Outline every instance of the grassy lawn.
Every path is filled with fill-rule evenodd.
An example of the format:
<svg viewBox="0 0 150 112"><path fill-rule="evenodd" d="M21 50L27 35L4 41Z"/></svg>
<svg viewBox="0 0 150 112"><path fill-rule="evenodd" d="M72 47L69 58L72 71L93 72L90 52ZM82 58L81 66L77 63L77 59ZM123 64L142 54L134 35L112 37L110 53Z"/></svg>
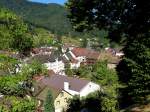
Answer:
<svg viewBox="0 0 150 112"><path fill-rule="evenodd" d="M67 37L63 36L62 38L62 42L68 44L77 46L81 46L81 42L79 38L75 38Z"/></svg>

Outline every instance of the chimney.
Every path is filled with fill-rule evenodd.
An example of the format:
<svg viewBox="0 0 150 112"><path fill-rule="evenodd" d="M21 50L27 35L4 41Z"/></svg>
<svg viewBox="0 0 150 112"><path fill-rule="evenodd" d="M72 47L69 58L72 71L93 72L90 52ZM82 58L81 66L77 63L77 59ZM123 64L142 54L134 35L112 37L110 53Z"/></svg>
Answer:
<svg viewBox="0 0 150 112"><path fill-rule="evenodd" d="M69 90L69 82L64 82L64 89L65 91Z"/></svg>

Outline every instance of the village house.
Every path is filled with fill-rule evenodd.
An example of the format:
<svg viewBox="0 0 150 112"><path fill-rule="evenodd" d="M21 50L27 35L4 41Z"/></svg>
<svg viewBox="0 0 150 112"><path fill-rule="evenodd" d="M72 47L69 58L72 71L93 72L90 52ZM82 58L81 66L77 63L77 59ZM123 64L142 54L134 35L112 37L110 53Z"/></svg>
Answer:
<svg viewBox="0 0 150 112"><path fill-rule="evenodd" d="M110 47L106 48L105 47L105 51L106 51L112 54L113 56L120 57L124 56L124 54L121 50L117 49L109 48Z"/></svg>
<svg viewBox="0 0 150 112"><path fill-rule="evenodd" d="M65 65L61 58L60 57L60 53L59 53L55 51L52 51L50 55L46 54L41 54L33 56L29 59L28 58L27 63L29 63L33 61L33 60L37 60L38 61L42 64L44 64L47 68L49 70L53 70L54 72L55 73L61 75L65 75L65 71L64 73L65 69Z"/></svg>
<svg viewBox="0 0 150 112"><path fill-rule="evenodd" d="M31 56L40 55L50 55L52 51L56 50L56 48L52 47L42 47L38 48L33 48L31 51Z"/></svg>
<svg viewBox="0 0 150 112"><path fill-rule="evenodd" d="M67 65L68 63L70 65L70 69L78 69L80 66L80 61L79 61L73 57L72 56L70 53L71 52L68 52L64 54L63 53L62 58L63 62Z"/></svg>
<svg viewBox="0 0 150 112"><path fill-rule="evenodd" d="M79 68L81 64L90 65L96 63L100 58L100 53L93 50L92 50L85 48L75 48L77 47L73 48L73 49L68 51L68 52L63 55L63 59L69 61L70 61L70 67L71 69L75 69Z"/></svg>
<svg viewBox="0 0 150 112"><path fill-rule="evenodd" d="M75 45L70 44L66 43L68 44L64 44L62 47L62 53L66 53L68 51L73 49L74 47L75 49Z"/></svg>
<svg viewBox="0 0 150 112"><path fill-rule="evenodd" d="M41 87L40 91L36 96L36 97L39 101L39 104L42 105L42 104L45 100L46 94L49 89L51 90L55 100L54 101L55 108L55 112L61 112L65 109L67 108L68 102L66 102L70 99L74 97L73 96L77 95L81 97L84 97L93 92L100 90L100 86L97 84L84 79L81 79L73 77L69 77L61 75L51 75L48 77L44 77L40 78L37 80L37 84L40 85L39 88ZM42 87L40 86L45 85Z"/></svg>
<svg viewBox="0 0 150 112"><path fill-rule="evenodd" d="M100 59L100 53L96 51L90 49L84 48L75 48L71 50L71 54L73 57L81 62L84 62L89 65L92 64L93 64L98 60Z"/></svg>
<svg viewBox="0 0 150 112"><path fill-rule="evenodd" d="M118 57L114 55L112 55L112 52L104 51L102 51L100 57L101 62L102 61L106 61L107 63L107 67L110 69L115 69L120 61L121 61L121 57Z"/></svg>

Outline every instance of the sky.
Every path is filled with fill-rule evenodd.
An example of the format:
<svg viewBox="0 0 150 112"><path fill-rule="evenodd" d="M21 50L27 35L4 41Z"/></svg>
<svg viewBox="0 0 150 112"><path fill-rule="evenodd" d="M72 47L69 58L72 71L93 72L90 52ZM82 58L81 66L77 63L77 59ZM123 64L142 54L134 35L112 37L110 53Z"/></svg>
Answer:
<svg viewBox="0 0 150 112"><path fill-rule="evenodd" d="M30 1L42 3L55 3L62 4L62 5L68 0L28 0Z"/></svg>

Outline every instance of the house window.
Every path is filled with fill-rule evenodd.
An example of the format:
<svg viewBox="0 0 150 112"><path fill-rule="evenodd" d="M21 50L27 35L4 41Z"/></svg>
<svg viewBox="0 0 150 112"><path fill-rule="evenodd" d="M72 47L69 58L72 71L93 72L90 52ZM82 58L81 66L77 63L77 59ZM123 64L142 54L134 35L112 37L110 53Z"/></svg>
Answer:
<svg viewBox="0 0 150 112"><path fill-rule="evenodd" d="M64 100L66 103L68 99L66 98Z"/></svg>
<svg viewBox="0 0 150 112"><path fill-rule="evenodd" d="M57 101L57 105L60 105L60 101Z"/></svg>

